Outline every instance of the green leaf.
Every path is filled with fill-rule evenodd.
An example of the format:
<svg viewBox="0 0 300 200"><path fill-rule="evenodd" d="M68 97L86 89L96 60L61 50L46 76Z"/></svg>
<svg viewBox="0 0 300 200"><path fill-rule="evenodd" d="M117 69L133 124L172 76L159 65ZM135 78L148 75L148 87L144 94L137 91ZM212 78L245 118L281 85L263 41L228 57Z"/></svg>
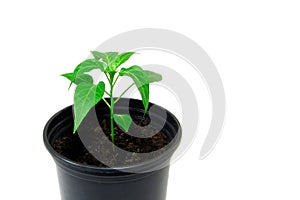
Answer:
<svg viewBox="0 0 300 200"><path fill-rule="evenodd" d="M108 66L109 65L113 63L114 63L118 56L118 52L107 52L105 53L107 62Z"/></svg>
<svg viewBox="0 0 300 200"><path fill-rule="evenodd" d="M115 61L115 65L116 69L118 67L125 62L134 54L136 53L134 52L127 52L123 53L119 55L118 56Z"/></svg>
<svg viewBox="0 0 300 200"><path fill-rule="evenodd" d="M116 70L114 66L110 66L106 68L105 73L114 74L116 73Z"/></svg>
<svg viewBox="0 0 300 200"><path fill-rule="evenodd" d="M105 61L106 61L105 58L106 60L106 56L105 53L103 53L96 51L91 51L91 52L95 59L100 60L101 59L106 63Z"/></svg>
<svg viewBox="0 0 300 200"><path fill-rule="evenodd" d="M101 81L96 85L89 83L83 82L78 85L75 91L74 100L74 128L73 133L75 133L80 124L91 108L95 106L102 98L104 94L105 88L105 83Z"/></svg>
<svg viewBox="0 0 300 200"><path fill-rule="evenodd" d="M95 69L100 69L103 73L105 69L105 67L106 67L104 63L99 61L95 59L88 59L84 61L79 64L75 69L73 73L74 73L76 77L78 75L76 74L81 74L87 72L88 72Z"/></svg>
<svg viewBox="0 0 300 200"><path fill-rule="evenodd" d="M83 82L92 83L93 83L93 79L90 75L86 74L81 74L77 75L76 80L74 77L74 73L68 73L60 75L66 78L71 81L70 85L69 86L69 90L73 82L74 83L77 85Z"/></svg>
<svg viewBox="0 0 300 200"><path fill-rule="evenodd" d="M118 56L118 52L105 52L91 51L92 54L96 60L98 60L102 59L104 63L105 62L108 66L109 65L115 61Z"/></svg>
<svg viewBox="0 0 300 200"><path fill-rule="evenodd" d="M95 59L99 60L100 58L105 63L107 67L106 67L104 72L107 73L112 74L116 72L116 63L115 63L118 58L118 52L105 52L91 51Z"/></svg>
<svg viewBox="0 0 300 200"><path fill-rule="evenodd" d="M89 83L93 84L91 83L93 83L93 79L90 75L86 74L78 74L80 75L76 75L78 76L76 77L74 82L76 83L74 84L78 84L77 85L84 82Z"/></svg>
<svg viewBox="0 0 300 200"><path fill-rule="evenodd" d="M149 82L147 74L141 67L135 65L129 68L122 68L119 73L121 77L122 76L128 76L132 78L139 91L141 95L143 104L145 109L145 113L148 109L149 101Z"/></svg>
<svg viewBox="0 0 300 200"><path fill-rule="evenodd" d="M114 74L116 71L115 60L117 59L118 55L118 53L116 52L107 52L105 53L106 57L107 67L106 73L107 72L110 74Z"/></svg>
<svg viewBox="0 0 300 200"><path fill-rule="evenodd" d="M68 79L69 81L70 79L70 84L68 89L70 89L72 85L72 84L74 81L74 77L73 73L68 73L60 75Z"/></svg>
<svg viewBox="0 0 300 200"><path fill-rule="evenodd" d="M100 62L95 59L87 59L79 64L75 69L73 73L61 74L72 82L71 83L69 87L70 88L73 83L78 84L82 82L93 82L92 78L87 76L86 72L90 72L90 71L95 69L99 69L102 71L104 71L106 66L105 65L104 63Z"/></svg>
<svg viewBox="0 0 300 200"><path fill-rule="evenodd" d="M161 81L162 79L162 75L159 74L148 70L144 70L147 76L149 83Z"/></svg>
<svg viewBox="0 0 300 200"><path fill-rule="evenodd" d="M78 85L79 84L83 82L92 83L93 83L93 79L90 75L86 74L83 74L77 75L76 79L74 79L74 74L72 73L68 73L60 75L64 77L65 77L72 82L73 82Z"/></svg>
<svg viewBox="0 0 300 200"><path fill-rule="evenodd" d="M66 78L72 82L74 81L73 73L68 73L60 75L64 77Z"/></svg>
<svg viewBox="0 0 300 200"><path fill-rule="evenodd" d="M121 126L127 133L132 122L132 120L130 116L131 115L125 114L114 114L113 117L114 115L114 119L116 123L120 126Z"/></svg>

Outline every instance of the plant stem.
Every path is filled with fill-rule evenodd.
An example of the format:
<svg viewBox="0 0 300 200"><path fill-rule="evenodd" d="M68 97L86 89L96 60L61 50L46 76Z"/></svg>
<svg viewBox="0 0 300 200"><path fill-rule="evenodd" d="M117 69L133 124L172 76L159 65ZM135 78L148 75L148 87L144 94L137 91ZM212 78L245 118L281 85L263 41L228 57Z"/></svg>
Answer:
<svg viewBox="0 0 300 200"><path fill-rule="evenodd" d="M133 83L122 93L114 103L117 103L124 94L135 84Z"/></svg>
<svg viewBox="0 0 300 200"><path fill-rule="evenodd" d="M110 109L110 119L111 131L111 135L112 143L114 144L115 135L114 130L114 105L113 90L114 74L111 74L110 77L110 106L111 104Z"/></svg>
<svg viewBox="0 0 300 200"><path fill-rule="evenodd" d="M113 88L114 87L120 75L118 73L118 75L113 84Z"/></svg>
<svg viewBox="0 0 300 200"><path fill-rule="evenodd" d="M110 79L106 73L105 74L105 75L108 81L110 82Z"/></svg>
<svg viewBox="0 0 300 200"><path fill-rule="evenodd" d="M107 102L105 98L102 98L102 100L106 103L109 108L111 107L108 102Z"/></svg>

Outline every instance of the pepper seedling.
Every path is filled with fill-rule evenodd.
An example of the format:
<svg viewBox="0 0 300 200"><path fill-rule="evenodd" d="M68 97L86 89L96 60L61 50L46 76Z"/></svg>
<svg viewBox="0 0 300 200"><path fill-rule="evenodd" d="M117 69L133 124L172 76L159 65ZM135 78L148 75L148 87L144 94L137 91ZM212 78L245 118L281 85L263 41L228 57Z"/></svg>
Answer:
<svg viewBox="0 0 300 200"><path fill-rule="evenodd" d="M162 81L162 76L154 72L142 69L142 67L135 65L128 68L124 68L118 69L121 65L127 61L136 52L125 52L120 54L117 52L105 52L91 51L94 58L85 60L76 67L72 73L61 74L61 75L71 81L69 89L73 83L76 85L74 97L74 125L73 132L74 134L87 114L98 102L102 100L106 103L110 110L110 121L111 139L114 144L115 139L114 122L123 128L127 133L132 122L130 115L126 114L118 114L114 113L114 107L115 105L129 89L135 85L138 89L142 99L145 113L147 112L149 103L149 84L155 82ZM115 99L113 95L115 86L119 78L124 76L128 76L134 81L120 96ZM109 90L106 90L106 86L104 82L100 80L96 85L94 82L92 76L86 73L96 69L97 69L104 73L109 85ZM109 96L110 100L110 103L104 98L105 94Z"/></svg>

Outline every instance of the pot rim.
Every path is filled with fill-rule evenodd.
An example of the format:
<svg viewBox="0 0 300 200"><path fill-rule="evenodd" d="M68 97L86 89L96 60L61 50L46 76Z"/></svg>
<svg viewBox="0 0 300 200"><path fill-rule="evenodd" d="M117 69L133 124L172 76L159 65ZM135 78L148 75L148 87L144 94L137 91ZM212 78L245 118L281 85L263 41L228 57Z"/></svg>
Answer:
<svg viewBox="0 0 300 200"><path fill-rule="evenodd" d="M166 162L170 159L172 155L179 145L181 139L182 133L182 129L180 124L178 120L171 112L164 108L156 104L149 102L149 108L152 105L158 106L161 109L165 110L172 119L176 124L178 128L176 135L174 136L169 144L169 148L167 148L165 152L156 157L136 164L120 167L116 167L112 168L108 167L102 167L82 164L74 161L56 152L52 146L49 141L52 132L50 128L51 123L60 115L65 112L69 109L73 107L73 105L68 106L54 114L47 122L44 128L43 133L43 140L45 145L47 149L54 159L61 167L66 168L66 165L74 169L78 172L78 169L85 174L86 170L90 170L92 175L93 172L98 174L99 172L104 176L111 174L122 176L127 176L136 173L140 173L139 170L135 171L135 169L133 173L125 171L132 171L132 169L148 168L147 166L150 164L154 164L161 160L162 160L161 165L166 166ZM121 98L120 101L125 100L130 100L137 101L141 102L141 100L132 98ZM143 170L142 173L148 172ZM168 122L171 126L171 123L166 121L167 124ZM153 170L147 171L152 172Z"/></svg>

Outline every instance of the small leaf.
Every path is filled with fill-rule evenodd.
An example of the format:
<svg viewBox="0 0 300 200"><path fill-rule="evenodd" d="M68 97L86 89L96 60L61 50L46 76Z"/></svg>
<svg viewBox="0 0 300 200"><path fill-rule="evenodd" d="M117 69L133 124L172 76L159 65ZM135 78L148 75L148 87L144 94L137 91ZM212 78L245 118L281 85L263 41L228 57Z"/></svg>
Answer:
<svg viewBox="0 0 300 200"><path fill-rule="evenodd" d="M109 65L115 61L118 56L118 52L105 52L91 51L92 54L96 60L102 59L103 63L104 62L108 65Z"/></svg>
<svg viewBox="0 0 300 200"><path fill-rule="evenodd" d="M162 79L162 75L159 74L148 70L144 70L147 76L149 83L161 81Z"/></svg>
<svg viewBox="0 0 300 200"><path fill-rule="evenodd" d="M108 66L109 65L113 63L114 63L118 56L118 52L107 52L105 53L107 62Z"/></svg>
<svg viewBox="0 0 300 200"><path fill-rule="evenodd" d="M105 61L106 57L105 53L103 53L96 51L91 51L91 52L95 59L99 60L102 59L105 63L106 61L106 59Z"/></svg>
<svg viewBox="0 0 300 200"><path fill-rule="evenodd" d="M115 63L116 69L118 67L125 62L134 54L136 53L134 52L127 52L123 53L119 55L118 56L115 61Z"/></svg>
<svg viewBox="0 0 300 200"><path fill-rule="evenodd" d="M125 114L114 114L113 117L114 115L114 119L116 123L120 126L121 126L127 133L132 122L132 120L130 116L131 115Z"/></svg>
<svg viewBox="0 0 300 200"><path fill-rule="evenodd" d="M84 61L79 64L75 69L73 73L74 73L76 77L78 75L76 74L81 74L87 72L88 72L95 69L99 69L103 72L104 71L106 66L105 65L104 63L99 61L95 59L88 59Z"/></svg>
<svg viewBox="0 0 300 200"><path fill-rule="evenodd" d="M75 91L74 100L74 128L73 133L75 133L80 124L91 108L97 104L102 98L104 94L105 89L105 85L104 82L99 82L99 84L98 85L94 85L89 83L83 82L78 85Z"/></svg>
<svg viewBox="0 0 300 200"><path fill-rule="evenodd" d="M143 104L145 109L145 113L148 109L149 101L149 81L146 72L140 67L135 65L129 68L122 68L119 73L121 77L122 76L128 76L132 78L139 91L141 95Z"/></svg>
<svg viewBox="0 0 300 200"><path fill-rule="evenodd" d="M114 66L109 66L105 69L105 73L114 74L116 73L116 70Z"/></svg>
<svg viewBox="0 0 300 200"><path fill-rule="evenodd" d="M86 74L81 74L77 75L76 79L74 81L74 74L72 73L68 73L60 75L66 78L71 81L71 83L69 87L70 88L72 84L73 83L77 84L77 85L83 82L92 83L93 83L93 79L90 75Z"/></svg>
<svg viewBox="0 0 300 200"><path fill-rule="evenodd" d="M79 80L86 79L84 80L90 79L86 82L91 82L92 79L88 78L87 77L85 73L95 69L99 69L102 71L104 71L106 66L105 65L104 63L100 62L95 59L87 59L79 64L75 69L73 73L69 73L61 75L72 81L69 87L70 88L73 83L77 84L79 83L75 83L75 82L78 76L79 78ZM84 78L82 77L80 76L84 76ZM82 75L83 74L85 75Z"/></svg>
<svg viewBox="0 0 300 200"><path fill-rule="evenodd" d="M70 79L70 84L68 88L69 90L71 88L72 84L74 81L74 77L73 73L68 73L60 75L68 79L69 81Z"/></svg>
<svg viewBox="0 0 300 200"><path fill-rule="evenodd" d="M74 82L76 83L74 84L78 84L77 85L84 82L89 83L93 84L91 83L93 83L93 79L90 75L86 74L81 74L77 75L77 76Z"/></svg>
<svg viewBox="0 0 300 200"><path fill-rule="evenodd" d="M60 75L64 77L66 78L72 82L74 81L73 73L68 73Z"/></svg>

